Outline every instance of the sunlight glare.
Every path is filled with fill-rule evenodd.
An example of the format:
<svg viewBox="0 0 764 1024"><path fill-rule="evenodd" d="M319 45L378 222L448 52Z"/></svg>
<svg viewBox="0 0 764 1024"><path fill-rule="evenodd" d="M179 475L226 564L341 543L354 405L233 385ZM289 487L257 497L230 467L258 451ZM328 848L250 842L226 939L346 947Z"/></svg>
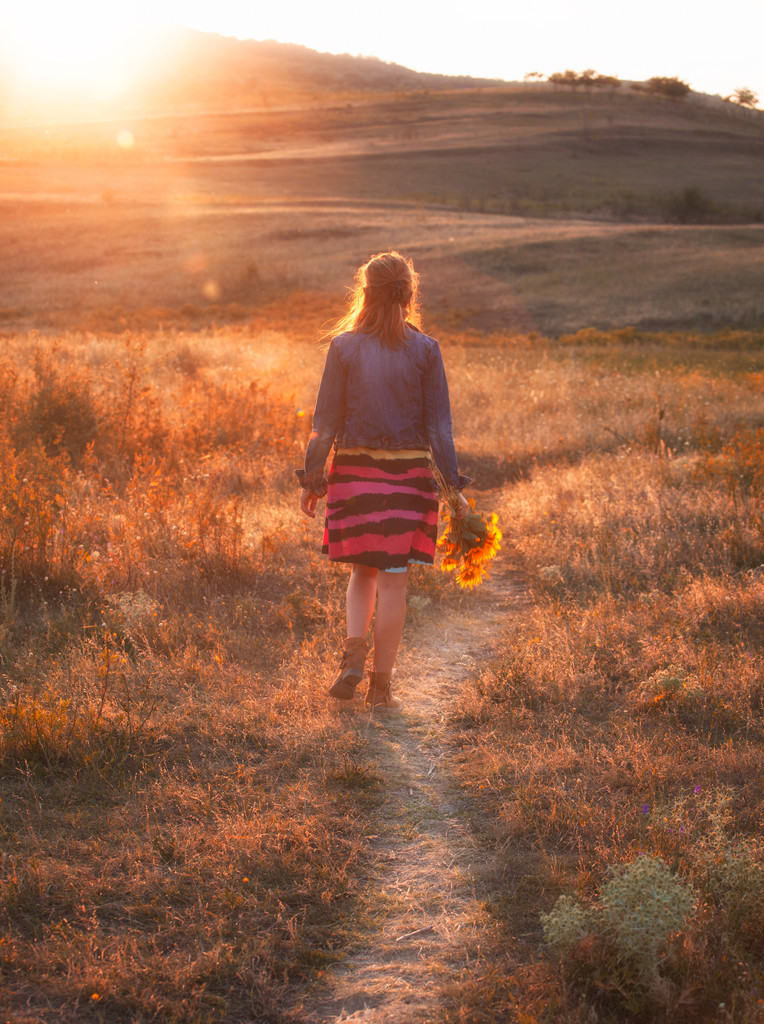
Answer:
<svg viewBox="0 0 764 1024"><path fill-rule="evenodd" d="M18 91L36 97L63 101L75 96L79 99L102 100L111 99L128 86L148 56L149 38L138 22L131 22L119 7L82 3L74 7L46 8L43 15L35 5L20 7L3 15L3 58Z"/></svg>

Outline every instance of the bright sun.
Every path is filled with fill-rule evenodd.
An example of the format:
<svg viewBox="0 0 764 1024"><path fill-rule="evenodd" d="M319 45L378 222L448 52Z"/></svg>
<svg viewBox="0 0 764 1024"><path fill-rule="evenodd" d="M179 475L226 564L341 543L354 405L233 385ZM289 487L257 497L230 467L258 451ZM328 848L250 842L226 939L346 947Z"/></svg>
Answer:
<svg viewBox="0 0 764 1024"><path fill-rule="evenodd" d="M20 5L2 17L3 61L17 89L23 92L52 100L84 99L95 101L112 99L128 84L146 60L150 49L146 35L139 24L128 22L119 5L81 3L73 8L67 4L47 5L42 13L38 5Z"/></svg>

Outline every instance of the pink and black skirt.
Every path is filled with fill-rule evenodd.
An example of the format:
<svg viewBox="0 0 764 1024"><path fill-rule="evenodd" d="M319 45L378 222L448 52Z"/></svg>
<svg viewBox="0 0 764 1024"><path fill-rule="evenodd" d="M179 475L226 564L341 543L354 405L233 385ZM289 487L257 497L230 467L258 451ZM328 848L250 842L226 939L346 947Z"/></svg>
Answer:
<svg viewBox="0 0 764 1024"><path fill-rule="evenodd" d="M405 571L409 564L433 564L436 546L439 501L428 452L422 451L346 448L335 452L328 479L326 517L322 551L333 561L355 563L386 571Z"/></svg>

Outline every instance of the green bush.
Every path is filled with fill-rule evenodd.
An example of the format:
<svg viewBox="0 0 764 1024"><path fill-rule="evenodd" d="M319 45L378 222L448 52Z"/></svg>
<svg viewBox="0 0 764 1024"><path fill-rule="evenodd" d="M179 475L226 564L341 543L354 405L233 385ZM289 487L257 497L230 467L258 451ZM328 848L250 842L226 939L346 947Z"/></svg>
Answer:
<svg viewBox="0 0 764 1024"><path fill-rule="evenodd" d="M696 896L692 887L675 876L661 858L643 856L614 874L610 881L601 887L598 900L587 907L568 896L560 897L551 911L541 915L545 942L551 951L578 980L596 982L598 987L620 992L632 1007L638 1005L647 993L661 981L660 970L671 937L681 929L696 904Z"/></svg>

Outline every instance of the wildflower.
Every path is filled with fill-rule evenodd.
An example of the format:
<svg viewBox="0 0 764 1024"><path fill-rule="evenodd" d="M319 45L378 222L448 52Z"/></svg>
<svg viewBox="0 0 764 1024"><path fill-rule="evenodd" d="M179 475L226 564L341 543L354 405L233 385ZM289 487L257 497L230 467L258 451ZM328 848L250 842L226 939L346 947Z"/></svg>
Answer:
<svg viewBox="0 0 764 1024"><path fill-rule="evenodd" d="M473 500L469 501L471 512L463 519L456 519L456 492L446 484L439 472L434 469L444 505L442 515L447 528L438 541L438 546L443 549L441 568L444 572L455 571L456 580L460 587L470 589L482 582L487 570L485 565L500 551L502 535L498 525L498 516L494 513L487 516L476 511Z"/></svg>

